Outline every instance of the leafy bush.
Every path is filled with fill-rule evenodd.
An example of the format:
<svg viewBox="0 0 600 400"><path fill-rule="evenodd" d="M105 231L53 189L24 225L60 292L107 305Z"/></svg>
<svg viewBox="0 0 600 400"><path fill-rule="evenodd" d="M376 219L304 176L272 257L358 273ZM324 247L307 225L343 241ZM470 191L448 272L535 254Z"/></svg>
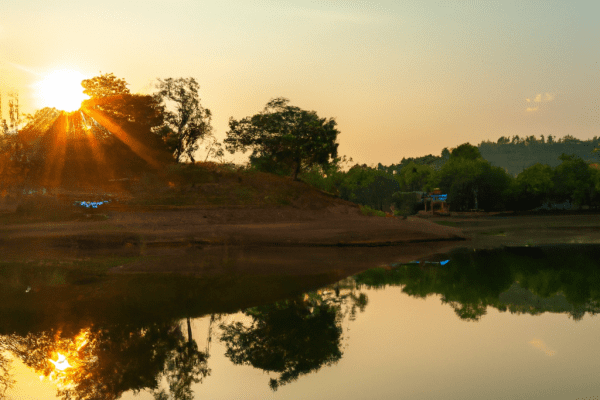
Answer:
<svg viewBox="0 0 600 400"><path fill-rule="evenodd" d="M360 206L360 211L361 211L363 215L370 216L376 216L385 217L385 212L377 210L375 210L368 206Z"/></svg>
<svg viewBox="0 0 600 400"><path fill-rule="evenodd" d="M392 199L394 207L399 215L411 215L416 214L418 210L419 202L415 193L396 192L392 195Z"/></svg>

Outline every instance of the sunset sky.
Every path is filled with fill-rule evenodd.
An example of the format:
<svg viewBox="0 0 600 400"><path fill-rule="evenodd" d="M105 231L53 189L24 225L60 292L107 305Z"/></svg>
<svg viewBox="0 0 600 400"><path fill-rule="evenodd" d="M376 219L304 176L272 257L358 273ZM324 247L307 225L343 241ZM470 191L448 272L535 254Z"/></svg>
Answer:
<svg viewBox="0 0 600 400"><path fill-rule="evenodd" d="M288 97L292 104L336 119L339 131L339 153L364 164L397 163L403 158L440 153L443 148L507 136L571 135L584 140L600 135L600 1L372 1L200 0L89 1L1 0L0 5L0 85L4 118L8 118L6 101L8 91L19 91L22 112L32 113L46 104L37 94L43 77L61 68L79 72L83 78L111 72L130 83L131 92L148 93L155 78L194 77L200 84L201 104L213 112L213 125L219 140L225 137L230 116L239 119L259 112L272 97Z"/></svg>

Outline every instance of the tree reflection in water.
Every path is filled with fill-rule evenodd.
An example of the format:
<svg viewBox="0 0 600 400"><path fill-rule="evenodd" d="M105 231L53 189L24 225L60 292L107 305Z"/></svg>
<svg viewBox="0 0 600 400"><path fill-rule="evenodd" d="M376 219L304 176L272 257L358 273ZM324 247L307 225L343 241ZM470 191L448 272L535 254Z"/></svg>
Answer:
<svg viewBox="0 0 600 400"><path fill-rule="evenodd" d="M364 311L369 299L360 289L398 286L408 295L422 298L437 294L443 303L450 305L462 320L477 321L484 316L489 306L513 313L540 314L547 311L568 313L575 320L581 319L586 312L593 314L600 312L600 247L580 247L576 250L555 248L487 250L477 251L461 249L450 254L451 261L443 266L410 264L387 268L372 269L334 284L323 290L266 305L245 309L244 314L250 317L250 322L221 323L221 341L226 345L226 356L235 364L249 365L279 376L270 380L269 385L274 390L307 374L337 363L342 357L342 321L355 319L358 311ZM65 331L42 328L24 335L12 334L0 336L0 398L11 384L9 352L40 375L57 383L59 396L65 399L115 399L127 391L149 390L156 400L193 399L192 385L211 374L207 364L213 324L221 319L211 314L206 349L201 352L192 335L191 318L207 312L192 312L182 325L179 319L186 314L174 306L177 316L171 313L152 314L141 322L132 319L105 322L101 319L88 318L95 323L75 334L83 326L69 332L67 319L63 325ZM5 332L15 332L15 325L26 333L28 328L16 317L12 320L6 317ZM71 367L59 372L50 360L57 361L61 353ZM195 296L188 296L186 307L204 303ZM44 315L41 310L24 308L33 315ZM187 335L182 331L187 322Z"/></svg>
<svg viewBox="0 0 600 400"><path fill-rule="evenodd" d="M600 247L593 245L562 245L541 247L520 247L486 250L458 249L449 254L451 261L443 266L420 265L416 264L399 265L394 268L375 268L354 276L357 287L376 288L390 285L401 286L404 293L421 298L436 294L441 296L442 303L450 305L462 320L478 321L486 314L488 306L504 311L536 315L545 312L565 312L575 320L580 320L586 312L592 314L600 313Z"/></svg>
<svg viewBox="0 0 600 400"><path fill-rule="evenodd" d="M236 365L250 365L268 372L280 373L277 379L270 379L269 385L274 392L280 386L296 380L300 376L318 370L323 366L329 366L338 362L342 356L341 346L342 336L341 322L346 314L355 317L357 306L362 312L368 301L365 294L355 295L354 290L340 296L339 283L335 288L335 296L332 291L306 293L303 297L277 302L273 304L246 309L244 313L253 319L249 327L240 322L221 324L222 334L220 340L226 344L226 356Z"/></svg>
<svg viewBox="0 0 600 400"><path fill-rule="evenodd" d="M190 400L194 398L191 388L191 383L198 383L211 372L207 367L207 362L208 354L198 350L197 343L193 340L190 320L189 316L186 321L188 330L188 340L180 341L177 345L175 349L170 351L170 356L167 361L165 371L166 378L169 385L169 395L163 390L153 392L155 399L160 400L176 399L179 400Z"/></svg>
<svg viewBox="0 0 600 400"><path fill-rule="evenodd" d="M157 391L161 377L165 374L173 397L179 399L192 399L191 383L198 382L209 373L206 354L199 351L191 336L186 340L177 321L141 327L115 326L100 328L92 327L83 331L74 338L63 337L60 331L48 331L28 334L27 336L7 335L0 338L1 348L10 352L41 376L46 377L56 383L58 388L58 396L64 399L99 399L114 400L130 389L136 393L144 389ZM72 367L59 371L49 359L56 360L60 352Z"/></svg>
<svg viewBox="0 0 600 400"><path fill-rule="evenodd" d="M15 382L13 378L10 373L10 360L4 355L5 350L0 342L0 398L3 398L6 392L6 390L13 386Z"/></svg>

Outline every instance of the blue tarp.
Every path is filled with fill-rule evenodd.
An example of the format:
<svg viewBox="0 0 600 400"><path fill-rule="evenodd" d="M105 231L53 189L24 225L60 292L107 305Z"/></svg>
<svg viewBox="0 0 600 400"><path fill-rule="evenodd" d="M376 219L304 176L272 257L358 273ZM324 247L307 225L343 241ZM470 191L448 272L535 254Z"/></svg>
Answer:
<svg viewBox="0 0 600 400"><path fill-rule="evenodd" d="M110 201L91 202L81 201L77 201L73 204L75 205L82 206L88 208L96 208L100 205L104 204L105 203L109 203Z"/></svg>

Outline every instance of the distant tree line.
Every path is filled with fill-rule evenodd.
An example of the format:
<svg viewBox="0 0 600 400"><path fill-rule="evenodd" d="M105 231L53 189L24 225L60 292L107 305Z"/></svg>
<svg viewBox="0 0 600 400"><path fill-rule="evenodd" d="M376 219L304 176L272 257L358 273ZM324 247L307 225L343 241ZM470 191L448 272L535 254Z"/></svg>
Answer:
<svg viewBox="0 0 600 400"><path fill-rule="evenodd" d="M588 140L579 140L569 134L561 138L556 138L551 135L546 136L542 135L539 139L534 136L520 137L516 135L511 138L502 136L496 142L488 141L481 142L478 147L483 158L489 161L492 165L504 168L514 177L526 168L538 163L549 165L554 168L558 166L561 162L559 158L562 154L574 154L589 163L600 161L600 155L592 151L600 145L598 137Z"/></svg>
<svg viewBox="0 0 600 400"><path fill-rule="evenodd" d="M477 208L488 211L509 210L527 210L539 207L547 203L562 203L567 201L576 206L586 206L596 208L600 205L600 172L598 164L586 162L575 154L561 154L555 167L540 163L536 163L523 170L516 176L484 159L477 147L465 143L450 151L445 149L440 157L428 156L417 159L404 160L399 165L371 167L357 164L343 172L343 164L349 164L348 160L339 158L326 170L315 168L302 175L302 179L324 190L338 195L343 199L355 202L378 210L389 211L391 205L405 213L413 213L423 206L414 201L407 210L406 201L417 197L413 192L429 192L436 188L448 195L447 201L453 211L463 211ZM436 163L441 160L443 164L436 168Z"/></svg>

